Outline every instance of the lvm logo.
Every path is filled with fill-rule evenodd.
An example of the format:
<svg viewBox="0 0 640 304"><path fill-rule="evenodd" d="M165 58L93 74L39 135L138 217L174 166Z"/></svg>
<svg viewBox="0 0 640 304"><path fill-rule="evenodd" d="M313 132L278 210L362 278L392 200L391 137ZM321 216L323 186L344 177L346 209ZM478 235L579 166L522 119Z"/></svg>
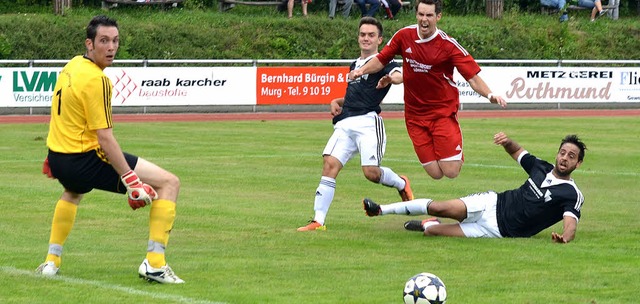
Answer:
<svg viewBox="0 0 640 304"><path fill-rule="evenodd" d="M18 103L36 103L45 105L50 104L52 97L52 93L56 84L59 72L51 70L33 70L29 70L17 71L13 71L12 75L13 77L13 89L14 101Z"/></svg>
<svg viewBox="0 0 640 304"><path fill-rule="evenodd" d="M57 79L59 72L55 71L33 71L30 70L26 71L13 71L13 89L14 93L25 92L53 92Z"/></svg>

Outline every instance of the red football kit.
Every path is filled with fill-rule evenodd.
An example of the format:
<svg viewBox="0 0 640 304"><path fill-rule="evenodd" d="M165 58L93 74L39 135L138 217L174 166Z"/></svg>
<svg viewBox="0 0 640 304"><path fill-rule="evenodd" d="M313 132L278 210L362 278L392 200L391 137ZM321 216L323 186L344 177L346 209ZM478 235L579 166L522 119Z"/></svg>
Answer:
<svg viewBox="0 0 640 304"><path fill-rule="evenodd" d="M418 32L418 24L403 28L396 32L377 57L384 66L397 55L401 55L403 59L402 65L403 71L405 115L408 133L412 139L416 153L423 164L437 160L462 160L462 136L457 119L457 114L459 106L459 92L453 77L454 67L466 79L470 79L480 72L480 68L471 55L455 40L439 29L432 36L425 39L420 38ZM430 121L431 125L438 125L438 130L432 130L424 121Z"/></svg>
<svg viewBox="0 0 640 304"><path fill-rule="evenodd" d="M459 105L459 93L453 78L454 66L465 79L469 79L480 72L480 68L470 54L452 38L442 31L437 29L433 36L425 39L419 37L417 24L398 30L377 57L384 66L398 54L404 58L402 64L403 70L405 113L406 117L412 119L431 119L441 117L448 117L457 112Z"/></svg>

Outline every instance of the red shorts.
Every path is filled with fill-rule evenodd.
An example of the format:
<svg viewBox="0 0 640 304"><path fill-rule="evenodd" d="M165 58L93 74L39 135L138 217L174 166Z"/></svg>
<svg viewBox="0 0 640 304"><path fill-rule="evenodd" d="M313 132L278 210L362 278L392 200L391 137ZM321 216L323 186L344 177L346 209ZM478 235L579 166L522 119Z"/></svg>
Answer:
<svg viewBox="0 0 640 304"><path fill-rule="evenodd" d="M415 152L419 160L423 165L433 161L448 160L464 160L462 150L462 134L459 123L455 115L450 117L445 117L432 120L406 120L406 126L409 136L413 143Z"/></svg>

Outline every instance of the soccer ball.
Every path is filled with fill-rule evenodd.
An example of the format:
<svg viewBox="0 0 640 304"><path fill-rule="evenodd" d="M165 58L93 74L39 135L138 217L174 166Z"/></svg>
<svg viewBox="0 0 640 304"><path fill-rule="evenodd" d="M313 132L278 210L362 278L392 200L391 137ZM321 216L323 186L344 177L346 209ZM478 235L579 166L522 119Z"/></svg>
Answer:
<svg viewBox="0 0 640 304"><path fill-rule="evenodd" d="M406 282L403 293L403 299L405 304L416 304L420 303L425 304L445 304L447 296L446 288L442 280L433 274L424 272L426 273L420 273L412 277Z"/></svg>

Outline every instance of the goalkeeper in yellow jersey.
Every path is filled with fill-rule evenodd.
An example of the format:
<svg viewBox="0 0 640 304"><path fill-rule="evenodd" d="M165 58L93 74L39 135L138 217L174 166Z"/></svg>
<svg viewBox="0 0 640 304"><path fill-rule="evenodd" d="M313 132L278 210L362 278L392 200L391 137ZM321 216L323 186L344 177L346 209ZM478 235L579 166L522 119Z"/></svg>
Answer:
<svg viewBox="0 0 640 304"><path fill-rule="evenodd" d="M112 64L119 46L119 32L117 22L105 16L95 16L86 27L86 53L82 56L77 56L67 63L59 75L52 100L50 126L47 142L49 151L43 167L43 173L58 180L65 189L56 205L51 228L48 253L45 262L38 267L36 272L49 276L56 275L60 267L63 246L74 224L78 206L84 195L94 189L127 194L130 207L136 209L150 205L149 238L146 257L138 268L140 277L161 283L185 283L175 274L165 261L165 249L174 223L180 180L173 174L146 160L122 151L114 136L111 104L112 83L102 70Z"/></svg>

